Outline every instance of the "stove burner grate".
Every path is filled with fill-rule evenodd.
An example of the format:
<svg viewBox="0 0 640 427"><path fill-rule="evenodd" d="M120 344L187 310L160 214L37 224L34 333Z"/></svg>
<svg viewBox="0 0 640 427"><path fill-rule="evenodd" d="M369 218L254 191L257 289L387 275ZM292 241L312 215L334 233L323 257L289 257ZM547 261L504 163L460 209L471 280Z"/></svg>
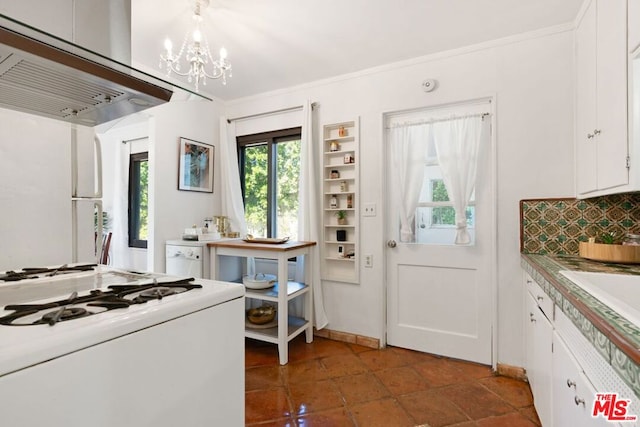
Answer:
<svg viewBox="0 0 640 427"><path fill-rule="evenodd" d="M158 282L156 278L152 283L128 285L110 285L107 291L93 290L84 296L79 296L74 292L69 298L43 304L30 304L10 305L4 306L5 310L15 311L10 314L0 318L0 325L20 326L46 324L52 326L61 321L71 320L88 316L104 311L126 308L134 304L141 304L151 300L159 300L167 296L177 294L202 287L201 285L192 283L195 278L189 278L166 282ZM32 322L30 321L25 322L27 316L35 316L45 311L42 317ZM94 312L86 309L85 306L102 308L106 310ZM19 319L23 319L23 323L19 323Z"/></svg>
<svg viewBox="0 0 640 427"><path fill-rule="evenodd" d="M65 265L55 268L24 268L20 271L8 271L3 274L0 274L0 281L13 282L28 279L35 279L41 277L42 275L49 276L54 276L60 274L64 274L78 272L92 271L98 264L81 264L83 265L69 266Z"/></svg>

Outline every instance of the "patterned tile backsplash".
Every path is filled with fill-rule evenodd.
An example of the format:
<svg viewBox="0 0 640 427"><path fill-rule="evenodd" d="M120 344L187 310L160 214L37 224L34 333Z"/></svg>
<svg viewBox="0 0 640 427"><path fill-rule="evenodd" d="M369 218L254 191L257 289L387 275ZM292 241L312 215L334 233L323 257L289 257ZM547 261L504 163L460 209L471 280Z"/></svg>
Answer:
<svg viewBox="0 0 640 427"><path fill-rule="evenodd" d="M640 193L627 193L586 199L551 199L521 200L520 205L521 243L521 252L535 254L577 255L579 251L579 242L587 241L589 237L597 237L610 232L622 237L629 233L640 234Z"/></svg>

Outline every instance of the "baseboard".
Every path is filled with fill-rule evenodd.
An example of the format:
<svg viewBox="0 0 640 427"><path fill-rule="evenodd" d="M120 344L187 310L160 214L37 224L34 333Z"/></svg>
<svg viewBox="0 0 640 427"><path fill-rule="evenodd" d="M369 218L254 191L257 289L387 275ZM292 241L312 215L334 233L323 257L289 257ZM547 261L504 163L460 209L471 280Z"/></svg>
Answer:
<svg viewBox="0 0 640 427"><path fill-rule="evenodd" d="M497 366L497 371L496 369L497 374L503 376L526 382L527 380L526 372L524 368L515 366L498 363Z"/></svg>
<svg viewBox="0 0 640 427"><path fill-rule="evenodd" d="M332 330L325 328L318 330L314 328L314 336L316 336L333 340L353 344L355 344L366 347L376 349L380 348L380 340L373 338L345 332L337 331Z"/></svg>

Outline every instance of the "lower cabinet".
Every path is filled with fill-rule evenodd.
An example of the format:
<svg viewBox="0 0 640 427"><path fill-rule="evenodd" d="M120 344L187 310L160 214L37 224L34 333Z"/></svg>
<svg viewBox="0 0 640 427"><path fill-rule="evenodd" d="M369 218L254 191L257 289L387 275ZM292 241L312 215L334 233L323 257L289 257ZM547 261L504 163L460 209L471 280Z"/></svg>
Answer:
<svg viewBox="0 0 640 427"><path fill-rule="evenodd" d="M553 336L553 353L552 362L553 372L552 393L554 401L553 414L553 426L558 427L565 427L579 426L583 427L602 426L613 426L614 424L601 417L596 418L592 417L593 404L597 391L586 376L562 338L554 331Z"/></svg>
<svg viewBox="0 0 640 427"><path fill-rule="evenodd" d="M533 396L536 411L543 427L592 427L597 426L620 427L640 427L639 421L622 423L607 420L602 413L594 418L592 414L597 393L618 393L621 399L630 399L629 414L640 415L640 406L633 392L587 340L573 323L558 307L554 307L553 302L537 283L525 271L525 364L526 372Z"/></svg>
<svg viewBox="0 0 640 427"><path fill-rule="evenodd" d="M534 405L543 426L551 426L552 414L552 381L551 374L553 327L531 294L527 293L526 304L526 327L525 331L526 343L526 369L534 400Z"/></svg>

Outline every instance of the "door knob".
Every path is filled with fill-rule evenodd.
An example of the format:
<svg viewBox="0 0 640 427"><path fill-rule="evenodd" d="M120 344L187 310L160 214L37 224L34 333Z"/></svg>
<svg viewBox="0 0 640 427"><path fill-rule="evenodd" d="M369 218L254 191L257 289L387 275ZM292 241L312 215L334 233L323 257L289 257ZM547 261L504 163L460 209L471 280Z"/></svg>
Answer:
<svg viewBox="0 0 640 427"><path fill-rule="evenodd" d="M390 240L387 242L387 246L390 248L394 248L398 245L397 244L395 240Z"/></svg>

